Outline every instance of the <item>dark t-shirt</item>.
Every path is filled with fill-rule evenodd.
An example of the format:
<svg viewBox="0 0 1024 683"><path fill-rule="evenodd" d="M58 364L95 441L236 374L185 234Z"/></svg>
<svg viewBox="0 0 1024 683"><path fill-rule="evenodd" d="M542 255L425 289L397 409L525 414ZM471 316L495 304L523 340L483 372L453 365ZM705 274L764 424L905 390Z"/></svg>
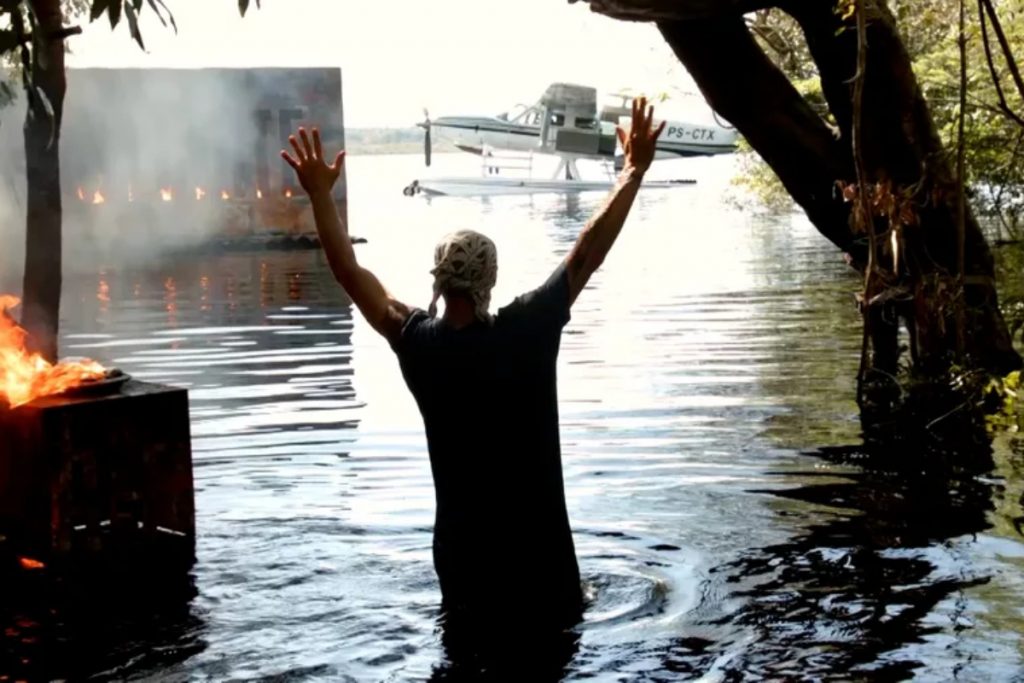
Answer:
<svg viewBox="0 0 1024 683"><path fill-rule="evenodd" d="M436 496L434 560L446 606L472 609L501 598L516 600L514 607L568 614L578 611L581 599L580 579L565 503L561 463L556 380L556 367L561 331L570 318L568 275L563 265L543 285L499 310L492 323L479 322L458 330L418 309L409 316L394 347L406 382L416 400L424 420Z"/></svg>

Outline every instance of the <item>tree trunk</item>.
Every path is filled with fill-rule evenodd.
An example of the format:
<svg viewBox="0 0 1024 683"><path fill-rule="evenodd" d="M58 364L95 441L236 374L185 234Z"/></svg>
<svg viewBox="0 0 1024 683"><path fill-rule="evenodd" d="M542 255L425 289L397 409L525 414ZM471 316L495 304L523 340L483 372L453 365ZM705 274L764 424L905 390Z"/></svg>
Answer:
<svg viewBox="0 0 1024 683"><path fill-rule="evenodd" d="M895 273L916 296L906 311L908 325L916 327L916 366L927 373L944 371L957 344L956 307L949 298L955 293L941 290L942 282L959 275L957 252L957 182L951 163L936 130L894 18L884 2L866 0L868 57L863 111L863 151L869 182L891 181L894 187L917 187L918 224L906 231L905 272ZM973 214L968 210L965 225L965 255L966 351L973 364L1002 375L1021 366L998 306L993 255ZM851 84L856 72L856 31L844 26L829 2L790 2L784 7L801 25L821 78L823 91L845 141L851 139L852 111Z"/></svg>
<svg viewBox="0 0 1024 683"><path fill-rule="evenodd" d="M57 360L60 302L62 283L62 203L60 179L59 144L64 98L66 88L63 39L52 37L61 30L63 21L59 0L31 0L30 5L38 22L33 31L31 82L37 91L29 94L24 134L27 174L27 218L25 267L23 284L22 325L28 331L31 347L49 361Z"/></svg>
<svg viewBox="0 0 1024 683"><path fill-rule="evenodd" d="M850 133L852 118L851 82L856 70L856 29L837 32L840 25L829 0L778 2L800 22L821 75L824 92L840 129L836 137L756 43L741 16L659 21L659 29L714 109L734 125L775 172L820 232L851 256L854 264L863 270L867 260L867 241L853 230L850 207L836 190L835 181L855 182ZM953 289L943 283L958 275L956 266L957 222L955 181L891 14L883 4L868 1L872 16L868 29L869 59L865 85L865 158L870 181L892 180L894 187L918 186L918 227L906 229L906 266L893 276L910 293L898 308L910 324L916 368L931 372L948 369L955 343ZM997 304L992 253L976 221L969 214L966 226L966 348L971 364L1001 375L1022 366ZM888 372L895 367L897 337L890 328L872 335L879 369Z"/></svg>
<svg viewBox="0 0 1024 683"><path fill-rule="evenodd" d="M728 16L716 19L664 22L657 24L667 41L694 79L712 108L734 125L778 176L787 190L825 237L860 262L866 260L866 246L855 239L848 226L849 209L837 194L834 181L853 176L852 157L818 115L756 43L741 16Z"/></svg>

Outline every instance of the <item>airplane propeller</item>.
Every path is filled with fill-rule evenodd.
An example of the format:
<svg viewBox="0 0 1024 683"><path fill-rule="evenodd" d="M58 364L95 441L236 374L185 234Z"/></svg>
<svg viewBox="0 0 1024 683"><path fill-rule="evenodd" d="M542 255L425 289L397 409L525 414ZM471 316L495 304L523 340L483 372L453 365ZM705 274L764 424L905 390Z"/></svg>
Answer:
<svg viewBox="0 0 1024 683"><path fill-rule="evenodd" d="M428 168L431 164L432 149L431 132L431 122L428 110L424 107L424 113L425 121L417 125L425 129L424 144L424 154L425 164Z"/></svg>

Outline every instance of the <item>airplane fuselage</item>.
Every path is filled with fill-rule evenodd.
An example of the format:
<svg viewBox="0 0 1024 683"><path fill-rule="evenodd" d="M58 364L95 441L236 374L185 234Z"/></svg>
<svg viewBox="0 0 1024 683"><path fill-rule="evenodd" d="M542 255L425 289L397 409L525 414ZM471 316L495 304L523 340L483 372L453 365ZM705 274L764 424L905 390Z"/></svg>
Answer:
<svg viewBox="0 0 1024 683"><path fill-rule="evenodd" d="M432 131L439 139L447 141L468 152L480 154L486 148L519 152L544 152L541 126L493 117L469 116L447 116L438 118L430 123ZM738 135L735 131L716 126L690 124L682 122L668 121L657 143L657 158L665 158L721 155L735 152ZM577 154L582 158L609 158L610 154Z"/></svg>

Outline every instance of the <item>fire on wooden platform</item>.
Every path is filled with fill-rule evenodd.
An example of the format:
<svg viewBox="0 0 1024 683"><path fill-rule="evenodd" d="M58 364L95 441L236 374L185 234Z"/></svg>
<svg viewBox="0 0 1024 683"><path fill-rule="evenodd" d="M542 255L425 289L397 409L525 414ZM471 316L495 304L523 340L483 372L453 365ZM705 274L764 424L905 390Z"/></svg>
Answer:
<svg viewBox="0 0 1024 683"><path fill-rule="evenodd" d="M164 569L171 565L192 566L195 550L195 523L188 398L186 390L137 381L115 373L66 394L43 397L13 409L0 408L0 536L26 569L83 558L124 559L159 562Z"/></svg>

